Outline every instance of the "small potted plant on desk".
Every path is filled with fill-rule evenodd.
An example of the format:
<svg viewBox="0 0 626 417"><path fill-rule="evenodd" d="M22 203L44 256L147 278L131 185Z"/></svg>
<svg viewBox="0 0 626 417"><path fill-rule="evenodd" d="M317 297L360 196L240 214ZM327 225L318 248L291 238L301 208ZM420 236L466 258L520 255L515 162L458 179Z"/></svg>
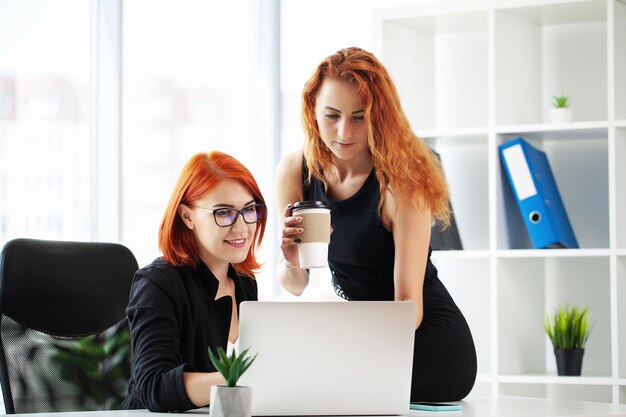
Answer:
<svg viewBox="0 0 626 417"><path fill-rule="evenodd" d="M572 111L569 107L569 100L568 96L564 95L554 96L553 94L552 99L552 105L553 107L549 109L549 118L552 123L566 123L571 121L572 117Z"/></svg>
<svg viewBox="0 0 626 417"><path fill-rule="evenodd" d="M220 346L218 347L216 356L209 347L208 353L210 360L226 381L226 385L213 385L211 388L210 416L215 417L251 417L251 411L252 391L250 386L238 386L237 381L255 360L257 355L250 357L248 354L248 349L243 350L238 356L234 350L229 357Z"/></svg>
<svg viewBox="0 0 626 417"><path fill-rule="evenodd" d="M556 309L552 321L547 313L544 315L544 328L553 345L557 364L557 371L559 376L581 376L582 362L584 352L584 348L592 328L589 324L588 314L588 308L580 309L576 307L561 306Z"/></svg>

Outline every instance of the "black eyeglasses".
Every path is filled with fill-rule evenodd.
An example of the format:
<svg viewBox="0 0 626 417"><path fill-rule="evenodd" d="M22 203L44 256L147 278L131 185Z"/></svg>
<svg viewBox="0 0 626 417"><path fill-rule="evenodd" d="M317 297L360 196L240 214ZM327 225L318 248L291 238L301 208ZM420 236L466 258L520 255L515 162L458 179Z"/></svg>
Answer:
<svg viewBox="0 0 626 417"><path fill-rule="evenodd" d="M241 210L237 210L230 208L223 208L212 210L194 205L191 206L213 214L215 222L219 227L228 227L232 225L236 222L240 213L245 223L249 224L253 224L259 221L264 215L266 206L263 204L255 204L242 208Z"/></svg>

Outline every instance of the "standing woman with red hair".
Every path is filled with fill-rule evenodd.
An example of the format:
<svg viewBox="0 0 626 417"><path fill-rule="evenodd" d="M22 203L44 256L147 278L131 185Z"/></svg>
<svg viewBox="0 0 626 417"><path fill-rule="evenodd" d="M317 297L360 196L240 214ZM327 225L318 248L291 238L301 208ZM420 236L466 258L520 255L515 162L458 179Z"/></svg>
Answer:
<svg viewBox="0 0 626 417"><path fill-rule="evenodd" d="M128 395L121 408L147 408L153 411L182 411L209 404L210 386L224 383L223 377L218 373L208 358L208 349L227 348L229 344L234 344L238 337L239 306L242 301L257 300L257 285L253 274L260 266L255 257L255 252L263 237L267 219L265 201L253 176L238 160L222 152L198 153L190 159L182 170L163 216L158 237L159 247L163 255L135 273L127 313L129 322L132 353L132 372Z"/></svg>
<svg viewBox="0 0 626 417"><path fill-rule="evenodd" d="M474 386L477 368L475 345L465 318L438 277L437 270L431 262L430 236L431 222L436 219L449 225L448 193L447 185L437 159L424 142L414 134L402 109L396 90L386 69L372 54L358 48L346 48L324 59L305 85L302 100L302 117L305 133L304 149L286 156L277 167L276 190L279 207L284 207L281 246L283 259L279 267L279 277L284 288L298 296L308 284L308 271L299 267L297 246L302 229L299 225L301 219L291 212L293 202L304 200L323 200L331 207L332 232L328 260L335 292L346 300L412 300L417 306L411 401L453 401L463 399Z"/></svg>

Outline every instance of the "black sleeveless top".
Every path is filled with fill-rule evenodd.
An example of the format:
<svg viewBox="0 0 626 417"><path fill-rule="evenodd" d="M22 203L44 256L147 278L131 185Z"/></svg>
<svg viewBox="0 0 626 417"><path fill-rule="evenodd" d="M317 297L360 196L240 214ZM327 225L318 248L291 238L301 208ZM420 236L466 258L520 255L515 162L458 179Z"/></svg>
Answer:
<svg viewBox="0 0 626 417"><path fill-rule="evenodd" d="M363 185L355 194L343 200L335 201L325 194L323 183L314 177L310 184L306 184L307 167L303 163L303 183L304 200L318 200L326 202L331 207L331 222L333 229L330 241L328 262L332 275L332 282L336 293L343 298L349 300L394 300L394 283L393 279L395 247L392 233L385 228L378 212L378 205L380 196L379 183L373 168ZM430 247L425 274L425 285L430 284L431 280L437 278L437 271L430 259Z"/></svg>
<svg viewBox="0 0 626 417"><path fill-rule="evenodd" d="M334 288L338 295L348 300L394 300L394 282L393 277L395 248L392 234L383 226L377 208L380 196L379 185L373 169L361 188L349 198L338 201L333 200L325 194L323 184L313 177L310 184L306 185L307 169L303 166L303 182L304 200L324 200L331 208L331 222L334 228L331 235L328 260ZM476 353L471 332L463 315L443 284L438 278L438 274L430 258L432 252L429 248L422 292L423 296L423 320L415 332L410 401L457 401L465 397L471 390L475 381L477 369ZM415 271L416 280L422 271Z"/></svg>

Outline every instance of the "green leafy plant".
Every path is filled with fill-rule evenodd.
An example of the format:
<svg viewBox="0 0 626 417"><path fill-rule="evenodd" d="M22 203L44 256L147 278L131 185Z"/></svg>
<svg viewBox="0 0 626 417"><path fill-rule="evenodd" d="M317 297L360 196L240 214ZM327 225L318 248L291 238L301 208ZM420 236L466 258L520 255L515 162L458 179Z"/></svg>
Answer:
<svg viewBox="0 0 626 417"><path fill-rule="evenodd" d="M589 323L588 312L588 308L580 309L574 306L570 308L566 305L556 309L552 318L546 313L544 316L544 328L555 349L573 349L578 348L583 349L593 327Z"/></svg>
<svg viewBox="0 0 626 417"><path fill-rule="evenodd" d="M569 105L569 99L567 96L563 95L555 96L553 94L552 99L552 103L553 107L558 108L567 108Z"/></svg>
<svg viewBox="0 0 626 417"><path fill-rule="evenodd" d="M89 398L101 409L118 409L123 400L130 374L130 338L126 322L96 335L87 336L72 340L57 339L53 346L54 351L51 357L51 362L58 371L61 378L79 389L84 401Z"/></svg>
<svg viewBox="0 0 626 417"><path fill-rule="evenodd" d="M208 350L208 354L211 361L215 367L225 379L227 387L235 387L239 378L252 364L256 358L257 354L251 357L248 354L249 349L242 350L238 356L234 350L229 357L220 346L217 349L217 355L212 352L210 348Z"/></svg>

